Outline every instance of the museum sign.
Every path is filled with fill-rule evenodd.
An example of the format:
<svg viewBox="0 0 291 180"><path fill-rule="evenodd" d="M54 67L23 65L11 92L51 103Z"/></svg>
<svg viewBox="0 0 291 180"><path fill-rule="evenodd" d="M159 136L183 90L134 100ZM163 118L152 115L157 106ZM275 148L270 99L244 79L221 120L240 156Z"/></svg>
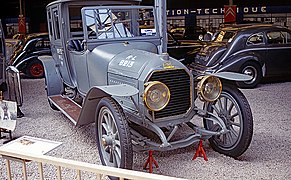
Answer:
<svg viewBox="0 0 291 180"><path fill-rule="evenodd" d="M291 12L291 6L259 6L255 7L237 7L236 9L236 13L239 14L256 14L275 13L284 13ZM224 15L224 7L220 7L222 8L204 8L190 9L184 8L186 9L175 9L167 10L167 16L183 16L192 14L197 15Z"/></svg>

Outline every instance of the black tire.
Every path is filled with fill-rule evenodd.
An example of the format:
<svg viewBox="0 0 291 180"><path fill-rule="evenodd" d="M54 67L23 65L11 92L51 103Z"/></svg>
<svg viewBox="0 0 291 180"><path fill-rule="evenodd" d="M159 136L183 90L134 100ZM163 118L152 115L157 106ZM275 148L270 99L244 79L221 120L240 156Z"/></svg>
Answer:
<svg viewBox="0 0 291 180"><path fill-rule="evenodd" d="M96 118L96 136L98 149L101 161L103 165L108 166L127 169L132 169L133 161L133 154L131 138L129 127L122 109L116 101L109 97L103 97L100 101L97 107ZM115 178L109 177L113 180Z"/></svg>
<svg viewBox="0 0 291 180"><path fill-rule="evenodd" d="M43 78L44 76L44 69L43 65L41 61L36 59L34 59L30 62L29 62L26 68L26 75L31 78Z"/></svg>
<svg viewBox="0 0 291 180"><path fill-rule="evenodd" d="M262 70L259 64L255 62L253 62L249 61L251 62L247 62L240 68L240 72L244 74L246 74L252 76L252 79L248 81L238 81L237 83L238 87L243 88L254 88L261 82L262 76Z"/></svg>
<svg viewBox="0 0 291 180"><path fill-rule="evenodd" d="M210 146L216 151L220 153L231 157L236 158L243 154L248 148L251 142L253 133L253 119L251 109L248 102L246 98L241 91L234 86L224 86L221 95L218 100L212 103L204 104L208 112L211 112L223 119L229 132L225 134L217 136L214 136L209 139ZM204 125L206 129L215 131L219 131L222 129L211 121L204 119Z"/></svg>

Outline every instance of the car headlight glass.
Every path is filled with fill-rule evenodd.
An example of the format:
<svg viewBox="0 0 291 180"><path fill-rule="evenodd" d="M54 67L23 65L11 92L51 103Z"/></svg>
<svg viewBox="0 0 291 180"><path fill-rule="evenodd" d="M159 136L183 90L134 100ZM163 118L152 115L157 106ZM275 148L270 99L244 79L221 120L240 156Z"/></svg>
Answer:
<svg viewBox="0 0 291 180"><path fill-rule="evenodd" d="M214 101L220 96L222 89L222 85L220 80L219 79L219 78L212 76L204 76L202 79L198 84L198 94L199 98L203 101L210 101L210 102Z"/></svg>
<svg viewBox="0 0 291 180"><path fill-rule="evenodd" d="M158 81L152 81L145 84L145 86L146 86L144 94L144 101L146 105L150 110L155 111L159 111L166 107L170 99L170 93L169 89L165 84Z"/></svg>

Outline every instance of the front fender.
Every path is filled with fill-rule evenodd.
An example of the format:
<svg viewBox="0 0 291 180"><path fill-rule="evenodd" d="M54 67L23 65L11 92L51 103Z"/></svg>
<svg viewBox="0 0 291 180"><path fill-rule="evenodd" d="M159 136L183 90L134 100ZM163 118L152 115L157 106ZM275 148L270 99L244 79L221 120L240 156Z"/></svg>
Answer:
<svg viewBox="0 0 291 180"><path fill-rule="evenodd" d="M208 74L222 79L224 79L234 81L247 81L252 79L252 76L251 76L244 74L232 72L217 72L219 73Z"/></svg>
<svg viewBox="0 0 291 180"><path fill-rule="evenodd" d="M95 122L95 116L96 108L100 100L104 97L112 96L127 97L133 96L139 93L138 89L132 86L125 84L121 84L119 85L99 86L93 86L88 92L85 98L79 118L76 125L80 125L89 124Z"/></svg>

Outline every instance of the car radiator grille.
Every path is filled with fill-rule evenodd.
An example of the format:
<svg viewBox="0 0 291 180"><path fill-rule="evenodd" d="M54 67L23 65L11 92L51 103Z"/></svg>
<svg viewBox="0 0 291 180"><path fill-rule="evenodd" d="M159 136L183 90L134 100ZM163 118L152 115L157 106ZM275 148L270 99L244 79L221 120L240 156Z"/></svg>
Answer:
<svg viewBox="0 0 291 180"><path fill-rule="evenodd" d="M176 70L172 70L158 71L153 73L149 80L150 81L159 81L167 85L169 89L171 94L169 103L168 104L163 110L155 112L155 119L172 116L183 114L187 112L191 105L191 84L189 74L183 69L174 69Z"/></svg>

